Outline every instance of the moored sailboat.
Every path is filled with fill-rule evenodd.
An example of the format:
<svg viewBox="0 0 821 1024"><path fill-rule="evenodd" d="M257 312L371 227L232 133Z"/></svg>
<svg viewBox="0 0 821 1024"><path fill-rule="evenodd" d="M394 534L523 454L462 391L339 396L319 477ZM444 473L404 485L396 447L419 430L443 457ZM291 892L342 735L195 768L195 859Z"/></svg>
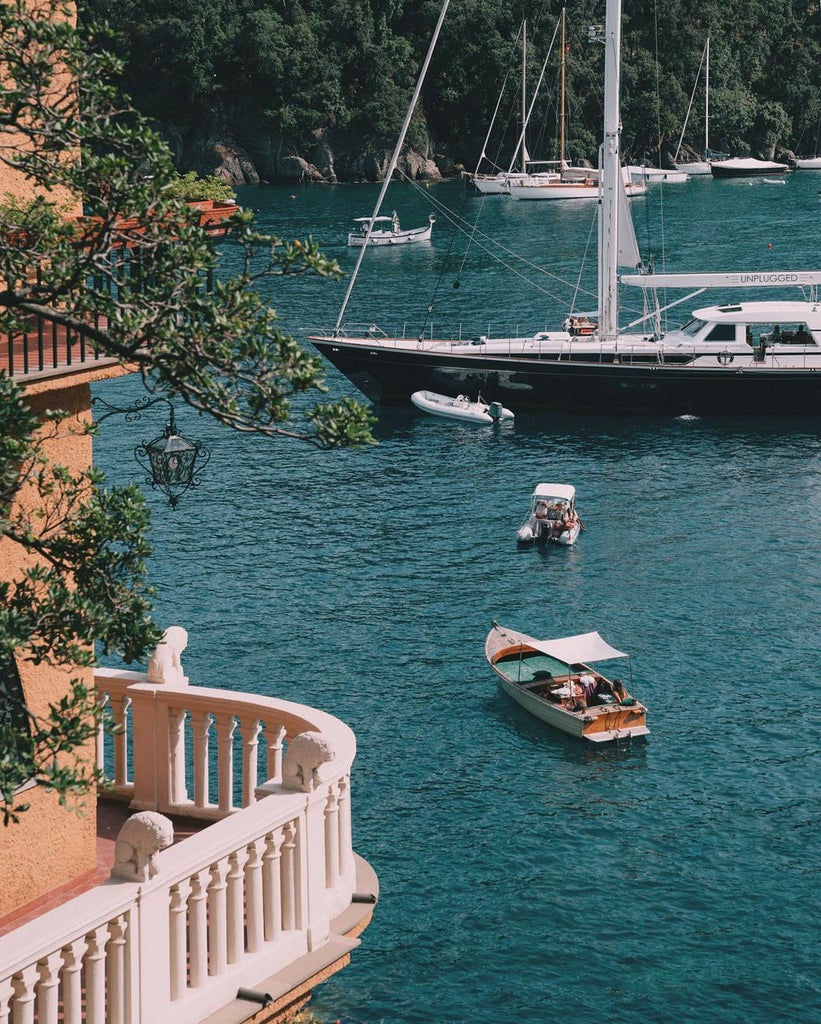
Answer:
<svg viewBox="0 0 821 1024"><path fill-rule="evenodd" d="M598 308L593 333L579 334L567 327L526 336L398 337L381 333L375 326L361 336L343 329L344 303L334 330L310 337L316 348L376 402L406 403L411 392L420 389L469 394L481 391L487 400L508 401L515 409L679 413L813 413L821 411L821 306L817 301L821 270L750 271L746 273L648 274L637 271L640 261L622 180L619 105L621 0L608 0L606 29L604 139L600 152L598 261ZM705 305L682 327L664 331L655 290L681 287L699 295L705 288L736 289L799 288L805 293L802 301L775 299ZM622 331L618 319L620 285L641 288L650 311L630 325L639 330Z"/></svg>

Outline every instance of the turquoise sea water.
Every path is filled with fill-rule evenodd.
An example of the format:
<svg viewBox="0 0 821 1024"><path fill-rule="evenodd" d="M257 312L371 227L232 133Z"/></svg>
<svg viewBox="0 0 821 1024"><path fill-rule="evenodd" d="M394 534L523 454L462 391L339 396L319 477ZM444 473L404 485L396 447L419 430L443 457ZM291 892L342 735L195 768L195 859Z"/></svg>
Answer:
<svg viewBox="0 0 821 1024"><path fill-rule="evenodd" d="M821 420L766 415L754 420L517 416L515 423L488 428L436 421L409 407L377 410L379 446L364 452L323 453L292 443L234 436L182 409L177 425L213 449L202 485L172 513L152 494L159 623L189 629L185 668L193 683L256 691L319 706L351 724L359 740L353 780L355 846L380 875L381 900L350 967L317 990L312 1006L320 1019L417 1024L648 1022L773 1024L821 1018L817 936L821 565ZM545 637L596 629L632 657L632 689L650 707L648 741L619 749L591 749L550 730L501 695L482 654L491 619ZM779 185L698 181L652 194L633 209L639 231L661 246L654 216L664 204L666 267L696 270L816 267L821 177L804 172ZM430 247L367 253L351 316L380 323L388 307L404 320L425 315L431 276L442 275L433 316L556 325L562 297L530 297L521 276L508 276L486 253L469 257L458 280L446 266L463 240L440 211ZM594 211L469 197L448 183L423 191L391 187L387 201L410 227L426 218L431 196L480 218L487 230L573 281ZM350 270L357 256L343 244L352 217L371 212L375 187L245 189L239 199L286 237L313 235ZM573 482L586 529L575 548L519 551L514 539L535 482ZM333 325L346 285L293 280L271 289L272 301L294 333ZM112 417L95 446L100 463L115 482L138 478L129 453L143 434ZM138 382L128 379L97 389L123 405L140 395ZM328 368L333 395L353 393L346 380Z"/></svg>

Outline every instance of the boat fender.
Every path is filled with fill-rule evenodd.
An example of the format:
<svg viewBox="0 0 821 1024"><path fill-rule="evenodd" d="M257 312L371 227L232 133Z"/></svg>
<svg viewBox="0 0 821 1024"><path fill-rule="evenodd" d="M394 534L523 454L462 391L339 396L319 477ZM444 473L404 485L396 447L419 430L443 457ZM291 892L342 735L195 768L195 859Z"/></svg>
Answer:
<svg viewBox="0 0 821 1024"><path fill-rule="evenodd" d="M717 358L718 362L723 365L728 365L734 361L734 354L726 350L718 353Z"/></svg>

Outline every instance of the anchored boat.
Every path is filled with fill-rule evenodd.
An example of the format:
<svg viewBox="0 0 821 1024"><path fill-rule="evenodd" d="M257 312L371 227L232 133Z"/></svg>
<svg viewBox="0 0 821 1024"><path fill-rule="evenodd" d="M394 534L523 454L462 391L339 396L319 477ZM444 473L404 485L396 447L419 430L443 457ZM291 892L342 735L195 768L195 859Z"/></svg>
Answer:
<svg viewBox="0 0 821 1024"><path fill-rule="evenodd" d="M629 657L608 644L597 631L551 640L539 640L494 622L485 642L485 657L497 675L503 691L534 716L565 733L595 743L600 743L643 736L649 733L646 723L647 708L631 696L620 679L609 679L591 667L594 663Z"/></svg>
<svg viewBox="0 0 821 1024"><path fill-rule="evenodd" d="M376 324L363 335L343 328L344 303L334 330L309 338L319 351L372 400L388 404L405 403L409 392L423 390L477 393L522 410L694 414L818 414L821 409L821 305L818 300L821 270L754 270L742 273L650 274L643 270L627 202L620 163L619 56L621 29L621 0L608 0L605 55L604 145L600 148L598 298L594 333L581 336L566 328L513 337L423 337L420 331L400 337L383 332ZM683 327L664 330L661 314L706 289L753 289L754 301L727 301L697 309ZM641 289L645 311L626 331L619 327L619 285ZM798 288L801 300L766 299L758 296L768 289ZM690 288L690 295L659 307L660 290Z"/></svg>
<svg viewBox="0 0 821 1024"><path fill-rule="evenodd" d="M488 424L514 419L514 414L498 402L484 402L480 394L475 402L463 394L454 398L425 390L421 390L411 394L411 401L419 409L436 416L453 419Z"/></svg>

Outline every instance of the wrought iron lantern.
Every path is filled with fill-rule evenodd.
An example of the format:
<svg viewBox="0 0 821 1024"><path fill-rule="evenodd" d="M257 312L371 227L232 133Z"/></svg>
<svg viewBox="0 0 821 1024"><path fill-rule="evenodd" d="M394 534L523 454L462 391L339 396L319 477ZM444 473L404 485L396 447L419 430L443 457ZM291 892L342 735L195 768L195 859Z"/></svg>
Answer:
<svg viewBox="0 0 821 1024"><path fill-rule="evenodd" d="M210 459L210 452L198 441L192 441L179 434L177 430L173 404L166 398L143 399L129 407L119 408L96 396L91 404L100 403L110 410L97 419L98 423L115 414L123 414L128 422L140 419L144 410L160 402L167 404L169 409L169 419L162 435L149 442L143 442L134 449L135 460L148 472L146 482L166 495L172 508L177 508L180 496L191 488L199 485L200 481L197 474L205 467Z"/></svg>

